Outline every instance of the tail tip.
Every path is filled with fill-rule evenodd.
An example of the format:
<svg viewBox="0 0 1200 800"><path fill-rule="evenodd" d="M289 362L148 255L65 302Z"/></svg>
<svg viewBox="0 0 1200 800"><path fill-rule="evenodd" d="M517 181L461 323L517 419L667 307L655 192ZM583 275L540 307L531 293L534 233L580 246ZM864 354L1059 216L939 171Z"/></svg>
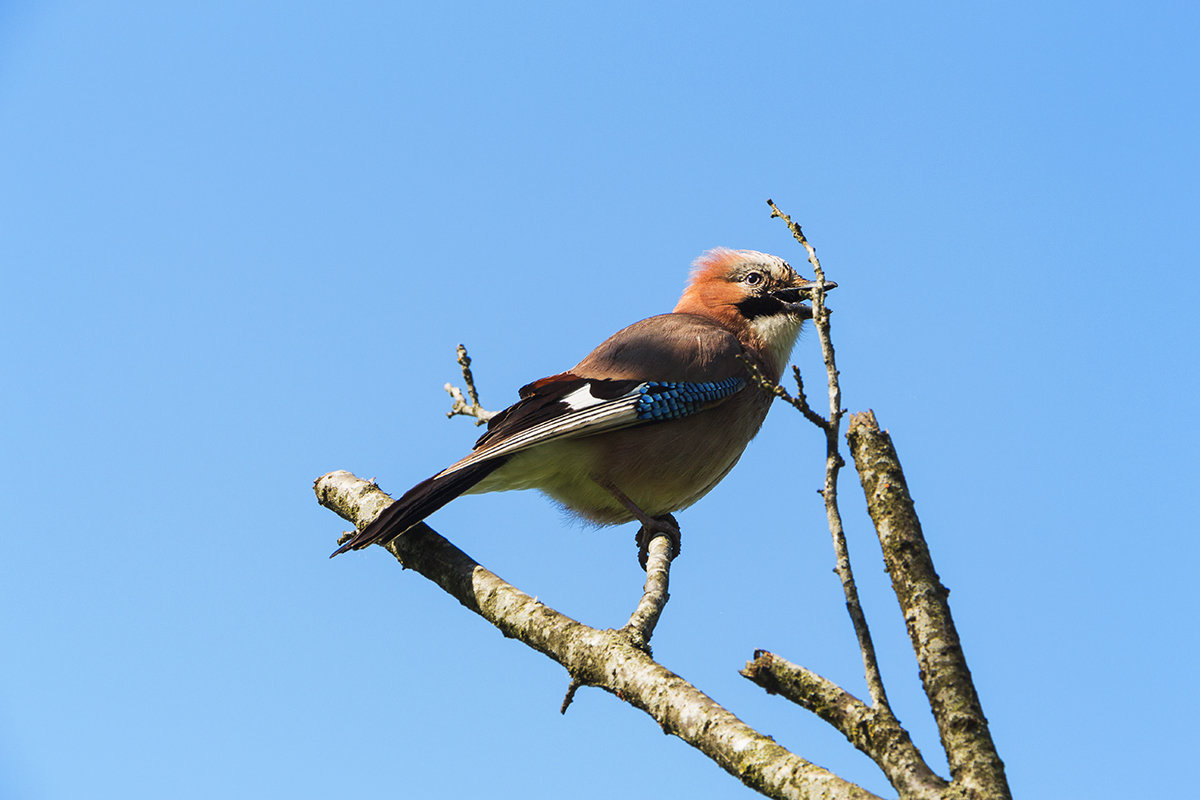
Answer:
<svg viewBox="0 0 1200 800"><path fill-rule="evenodd" d="M358 549L362 546L359 542L360 535L356 532L347 532L343 537L339 538L338 543L340 546L328 557L331 559L341 554L353 549Z"/></svg>

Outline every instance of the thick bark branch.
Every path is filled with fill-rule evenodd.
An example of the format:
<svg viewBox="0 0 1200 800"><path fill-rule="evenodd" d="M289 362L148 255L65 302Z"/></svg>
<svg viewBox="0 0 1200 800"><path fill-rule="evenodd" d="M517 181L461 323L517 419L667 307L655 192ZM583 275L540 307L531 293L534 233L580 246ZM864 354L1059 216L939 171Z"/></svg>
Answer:
<svg viewBox="0 0 1200 800"><path fill-rule="evenodd" d="M928 767L909 735L887 708L872 708L834 683L812 671L766 651L757 651L741 674L771 693L777 693L815 714L838 730L858 749L869 757L881 768L891 784L905 800L946 800L948 784Z"/></svg>
<svg viewBox="0 0 1200 800"><path fill-rule="evenodd" d="M465 606L494 624L505 635L517 639L562 664L578 683L600 687L648 713L668 733L674 734L701 751L748 786L769 797L799 800L870 800L876 796L799 757L754 730L689 683L656 662L620 631L593 629L542 604L494 575L426 526L419 524L386 546L403 565L431 579ZM377 515L391 500L376 486L342 470L320 477L313 486L320 503L361 528Z"/></svg>
<svg viewBox="0 0 1200 800"><path fill-rule="evenodd" d="M920 670L920 676L936 722L954 780L971 798L1006 799L1011 797L1003 765L997 753L975 689L947 603L948 591L941 583L936 572L890 436L879 428L872 411L851 415L848 433L850 447L864 490L869 511L882 546L885 563L901 607Z"/></svg>

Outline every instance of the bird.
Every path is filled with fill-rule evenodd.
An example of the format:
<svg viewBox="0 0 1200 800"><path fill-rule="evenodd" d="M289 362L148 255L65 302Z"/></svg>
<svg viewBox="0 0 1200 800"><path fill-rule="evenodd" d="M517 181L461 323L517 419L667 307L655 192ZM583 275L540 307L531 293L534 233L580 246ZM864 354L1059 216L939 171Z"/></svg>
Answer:
<svg viewBox="0 0 1200 800"><path fill-rule="evenodd" d="M643 319L613 334L571 369L522 386L517 403L494 415L469 454L409 490L330 556L389 542L461 495L537 488L574 515L601 526L640 521L644 531L671 533L678 553L679 530L671 514L695 504L729 473L763 422L773 398L749 368L777 383L812 306L805 304L817 283L803 278L782 258L757 251L715 248L695 259L689 281L673 311ZM639 539L644 567L647 541ZM825 280L825 292L837 285Z"/></svg>

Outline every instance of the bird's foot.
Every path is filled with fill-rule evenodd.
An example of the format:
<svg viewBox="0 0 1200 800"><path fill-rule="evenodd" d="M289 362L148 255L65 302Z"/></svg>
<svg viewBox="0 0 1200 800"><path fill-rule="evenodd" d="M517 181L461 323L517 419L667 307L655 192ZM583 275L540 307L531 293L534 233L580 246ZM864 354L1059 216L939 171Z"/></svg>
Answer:
<svg viewBox="0 0 1200 800"><path fill-rule="evenodd" d="M677 523L672 515L668 514L658 517L652 517L644 511L614 483L604 477L593 475L591 479L607 491L637 520L641 523L641 527L635 537L639 550L639 562L643 570L647 570L650 544L655 537L660 534L666 535L671 543L672 549L668 556L668 563L681 552L681 534Z"/></svg>
<svg viewBox="0 0 1200 800"><path fill-rule="evenodd" d="M650 543L657 535L665 535L669 540L672 548L669 559L677 558L681 551L681 533L678 525L673 516L668 514L657 518L644 518L635 538L638 548L638 556L641 567L646 571L648 562Z"/></svg>

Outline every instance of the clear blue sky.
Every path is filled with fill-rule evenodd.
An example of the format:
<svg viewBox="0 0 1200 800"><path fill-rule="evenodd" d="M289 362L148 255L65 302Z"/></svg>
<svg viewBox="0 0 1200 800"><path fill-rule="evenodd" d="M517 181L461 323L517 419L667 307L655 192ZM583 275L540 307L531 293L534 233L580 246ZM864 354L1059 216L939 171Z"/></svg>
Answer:
<svg viewBox="0 0 1200 800"><path fill-rule="evenodd" d="M0 329L6 343L0 392L4 558L0 560L0 796L21 799L275 797L749 798L750 792L637 711L598 690L583 690L565 718L557 712L568 679L561 668L495 631L379 550L326 560L344 523L313 501L311 480L342 467L399 492L466 452L478 430L444 416L456 342L469 344L486 406L503 407L523 383L570 366L617 327L673 307L693 257L714 245L769 250L803 267L803 254L764 204L770 196L803 223L839 290L831 298L847 408L873 408L896 440L1016 796L1027 798L1160 796L1194 788L1196 600L1197 168L1200 14L1193 3L642 4L7 2L0 6ZM835 578L819 495L823 442L811 425L780 404L729 479L681 518L686 539L654 650L663 662L791 749L880 793L889 791L876 769L829 728L735 674L757 646L778 652L862 693L861 667ZM624 622L640 586L630 527L597 531L572 525L536 493L468 497L433 516L432 525L496 572L565 613L600 627ZM852 550L895 706L925 752L943 769L914 664L851 470L842 487ZM793 356L810 377L820 373L811 333Z"/></svg>

